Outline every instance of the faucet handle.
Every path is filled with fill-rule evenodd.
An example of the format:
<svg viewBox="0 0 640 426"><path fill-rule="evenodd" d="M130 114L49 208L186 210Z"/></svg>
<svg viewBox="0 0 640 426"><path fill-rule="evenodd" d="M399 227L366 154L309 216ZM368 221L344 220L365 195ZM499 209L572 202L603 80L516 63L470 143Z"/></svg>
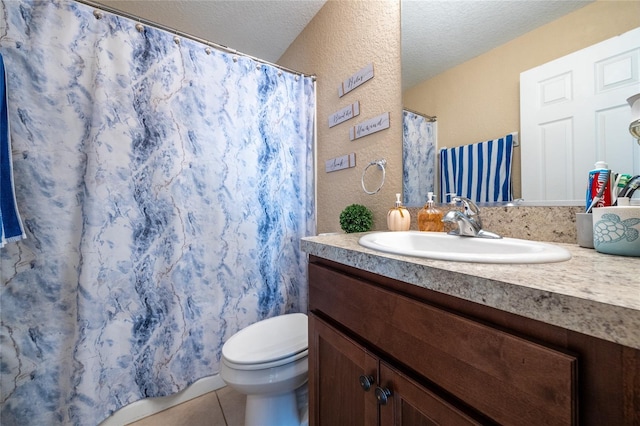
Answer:
<svg viewBox="0 0 640 426"><path fill-rule="evenodd" d="M457 202L462 202L464 207L464 212L467 216L471 220L475 221L480 230L482 227L482 221L480 216L479 207L475 203L475 202L470 199L466 197L456 195L453 200Z"/></svg>
<svg viewBox="0 0 640 426"><path fill-rule="evenodd" d="M460 202L462 202L464 206L465 212L468 216L479 215L479 209L477 205L470 199L466 197L456 195L453 197L453 201Z"/></svg>
<svg viewBox="0 0 640 426"><path fill-rule="evenodd" d="M445 198L447 197L451 197L449 203L454 204L456 203L455 197L458 197L457 193L453 192L449 193L445 193L444 196ZM443 203L445 203L445 199L443 199L443 200L440 201Z"/></svg>

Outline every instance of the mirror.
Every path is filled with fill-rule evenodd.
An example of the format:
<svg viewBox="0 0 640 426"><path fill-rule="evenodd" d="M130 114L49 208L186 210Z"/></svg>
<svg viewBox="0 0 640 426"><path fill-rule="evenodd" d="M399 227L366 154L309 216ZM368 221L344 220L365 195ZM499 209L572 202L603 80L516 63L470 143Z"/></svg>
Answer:
<svg viewBox="0 0 640 426"><path fill-rule="evenodd" d="M519 77L522 72L640 26L638 6L622 1L607 2L573 1L562 2L426 1L402 0L402 55L403 101L404 107L421 113L437 116L437 148L458 146L497 138L510 133L520 131L520 108ZM520 148L515 148L513 166L514 198L521 198L521 167ZM537 176L522 176L523 181ZM482 28L489 30L490 35L483 32ZM554 204L543 202L535 205Z"/></svg>

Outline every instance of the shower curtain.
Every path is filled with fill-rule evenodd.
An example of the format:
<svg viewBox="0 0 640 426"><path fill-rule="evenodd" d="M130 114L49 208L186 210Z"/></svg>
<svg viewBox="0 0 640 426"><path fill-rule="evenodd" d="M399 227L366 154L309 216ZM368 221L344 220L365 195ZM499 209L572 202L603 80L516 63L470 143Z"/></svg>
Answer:
<svg viewBox="0 0 640 426"><path fill-rule="evenodd" d="M0 425L95 425L123 406L143 398L169 395L206 376L218 374L222 343L238 330L265 317L306 310L306 258L299 248L299 237L314 234L312 164L315 91L312 79L288 73L242 56L234 56L151 27L138 30L134 21L107 13L97 20L91 7L66 0L3 1L5 26L0 27L0 48L7 70L16 195L28 239L5 246L0 252L2 287L0 297L1 402Z"/></svg>
<svg viewBox="0 0 640 426"><path fill-rule="evenodd" d="M428 192L435 192L436 160L436 144L435 129L436 123L423 116L407 110L403 110L403 203L407 206L423 206L427 200Z"/></svg>

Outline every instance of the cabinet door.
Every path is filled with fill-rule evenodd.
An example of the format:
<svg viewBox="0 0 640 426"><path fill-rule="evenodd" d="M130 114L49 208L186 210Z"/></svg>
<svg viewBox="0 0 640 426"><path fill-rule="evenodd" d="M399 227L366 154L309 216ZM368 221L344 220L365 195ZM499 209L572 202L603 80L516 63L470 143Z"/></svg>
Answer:
<svg viewBox="0 0 640 426"><path fill-rule="evenodd" d="M482 424L472 418L460 409L452 405L435 394L384 362L380 362L380 386L376 390L376 395L380 404L380 426L394 425L399 426L425 426L444 425L448 426L465 425L478 425Z"/></svg>
<svg viewBox="0 0 640 426"><path fill-rule="evenodd" d="M330 269L310 264L309 282L310 308L316 312L321 312L371 344L370 348L407 367L483 415L499 424L514 426L543 424L547 425L568 426L577 424L577 358L573 355L561 352L491 326L371 284L367 281L344 275Z"/></svg>
<svg viewBox="0 0 640 426"><path fill-rule="evenodd" d="M378 362L376 358L367 353L363 347L343 335L314 315L309 314L309 377L310 421L312 426L340 426L377 425L378 409L374 392L378 378ZM360 382L371 381L370 389L366 392Z"/></svg>

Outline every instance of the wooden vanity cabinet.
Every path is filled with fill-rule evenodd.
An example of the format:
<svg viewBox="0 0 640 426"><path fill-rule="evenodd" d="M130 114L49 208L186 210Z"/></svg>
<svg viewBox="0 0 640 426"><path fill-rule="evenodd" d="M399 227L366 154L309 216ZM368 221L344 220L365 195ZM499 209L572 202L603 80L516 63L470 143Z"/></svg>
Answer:
<svg viewBox="0 0 640 426"><path fill-rule="evenodd" d="M640 425L638 410L640 399L640 351L614 344L387 278L319 258L310 255L309 274L309 368L310 424L315 426L328 425L438 425L479 424L534 425ZM372 382L369 390L363 389L362 382Z"/></svg>
<svg viewBox="0 0 640 426"><path fill-rule="evenodd" d="M310 344L316 349L310 352L309 359L313 372L310 376L310 388L315 390L310 393L315 402L311 414L313 424L339 426L380 425L481 425L474 420L430 391L370 353L362 346L341 333L313 314L309 314Z"/></svg>

